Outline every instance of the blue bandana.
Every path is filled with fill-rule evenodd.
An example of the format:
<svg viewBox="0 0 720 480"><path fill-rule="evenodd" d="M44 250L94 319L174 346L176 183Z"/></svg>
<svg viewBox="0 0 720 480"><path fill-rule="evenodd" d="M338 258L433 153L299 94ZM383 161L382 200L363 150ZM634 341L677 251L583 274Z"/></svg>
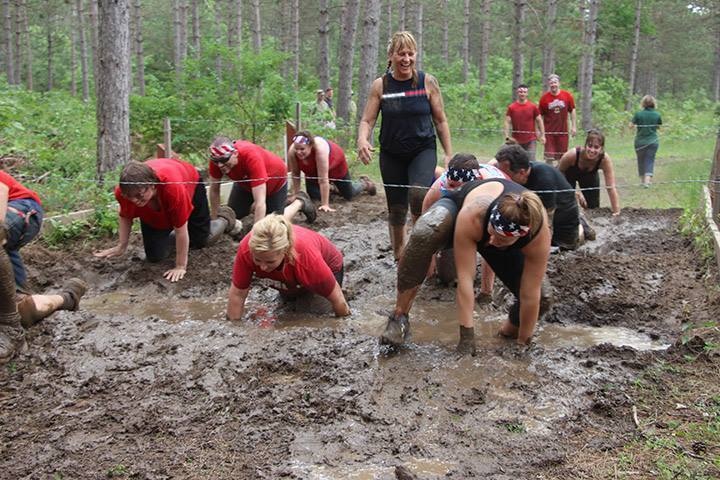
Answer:
<svg viewBox="0 0 720 480"><path fill-rule="evenodd" d="M530 232L530 226L523 226L509 220L502 215L496 203L491 211L489 222L497 233L506 237L524 237Z"/></svg>

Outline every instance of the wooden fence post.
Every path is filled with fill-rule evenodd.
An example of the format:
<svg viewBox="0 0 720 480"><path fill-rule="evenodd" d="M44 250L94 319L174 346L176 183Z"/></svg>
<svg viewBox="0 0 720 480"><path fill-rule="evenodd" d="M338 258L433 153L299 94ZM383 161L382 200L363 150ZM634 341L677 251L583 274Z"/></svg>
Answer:
<svg viewBox="0 0 720 480"><path fill-rule="evenodd" d="M713 165L711 170L709 186L711 202L712 204L712 212L713 218L716 222L720 219L719 215L720 211L720 130L716 140L716 145L714 155Z"/></svg>

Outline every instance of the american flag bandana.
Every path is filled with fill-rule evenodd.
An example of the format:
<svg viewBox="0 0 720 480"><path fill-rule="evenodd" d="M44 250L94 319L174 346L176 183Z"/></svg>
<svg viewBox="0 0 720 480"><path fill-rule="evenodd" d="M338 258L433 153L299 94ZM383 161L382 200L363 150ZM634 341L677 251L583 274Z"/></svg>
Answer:
<svg viewBox="0 0 720 480"><path fill-rule="evenodd" d="M448 169L447 174L447 178L450 180L464 182L464 183L473 181L477 178L478 170L474 169L469 169L455 168L453 167Z"/></svg>
<svg viewBox="0 0 720 480"><path fill-rule="evenodd" d="M236 151L233 145L229 144L223 144L217 147L213 146L209 148L211 160L218 160L222 161L223 160L227 161Z"/></svg>
<svg viewBox="0 0 720 480"><path fill-rule="evenodd" d="M510 221L504 217L499 210L498 206L496 203L492 209L490 215L490 223L496 232L505 237L525 237L529 232L531 227L520 225L515 222Z"/></svg>
<svg viewBox="0 0 720 480"><path fill-rule="evenodd" d="M302 135L297 135L293 137L292 141L294 144L305 145L310 145L310 139Z"/></svg>

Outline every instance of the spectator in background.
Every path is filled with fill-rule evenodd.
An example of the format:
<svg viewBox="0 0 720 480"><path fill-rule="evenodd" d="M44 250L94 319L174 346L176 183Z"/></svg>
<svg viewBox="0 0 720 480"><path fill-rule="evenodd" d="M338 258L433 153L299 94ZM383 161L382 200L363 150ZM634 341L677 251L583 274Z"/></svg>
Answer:
<svg viewBox="0 0 720 480"><path fill-rule="evenodd" d="M316 100L311 110L312 116L325 128L335 129L335 115L333 110L326 101L325 92L321 89L316 90Z"/></svg>
<svg viewBox="0 0 720 480"><path fill-rule="evenodd" d="M662 122L661 114L655 110L656 106L656 101L654 97L650 95L645 95L641 101L641 106L642 110L635 113L630 124L630 128L637 128L634 144L637 160L638 170L638 174L644 188L649 188L654 172L655 157L659 146L659 140L657 132Z"/></svg>
<svg viewBox="0 0 720 480"><path fill-rule="evenodd" d="M444 163L446 167L452 155L451 137L439 84L434 77L416 69L417 42L410 32L403 31L394 33L387 47L388 63L387 72L372 83L362 118L359 125L357 143L359 160L368 165L374 150L369 137L382 110L382 121L380 131L380 169L385 187L389 215L388 219L391 243L395 260L400 258L405 239L408 205L414 222L421 215L424 195L433 182L437 159L436 132L444 151Z"/></svg>
<svg viewBox="0 0 720 480"><path fill-rule="evenodd" d="M541 113L546 136L544 156L546 162L552 164L560 159L567 150L569 143L569 136L576 136L576 112L574 99L571 93L560 89L560 77L554 73L548 76L549 91L542 95L539 102L539 109ZM570 117L570 123L568 126L568 117Z"/></svg>
<svg viewBox="0 0 720 480"><path fill-rule="evenodd" d="M536 152L536 143L538 139L541 143L545 144L545 132L543 122L540 111L536 105L527 99L529 90L527 85L521 84L516 88L517 100L509 105L507 109L504 124L504 134L506 140L513 139L523 148L529 153L531 160L535 160Z"/></svg>
<svg viewBox="0 0 720 480"><path fill-rule="evenodd" d="M324 94L324 101L332 111L334 109L333 100L333 87L329 87L325 89Z"/></svg>
<svg viewBox="0 0 720 480"><path fill-rule="evenodd" d="M16 288L27 291L27 274L19 252L20 248L29 243L39 234L43 219L44 213L38 194L22 185L9 174L0 169L0 221L4 222L7 233L6 242L4 246L12 264Z"/></svg>

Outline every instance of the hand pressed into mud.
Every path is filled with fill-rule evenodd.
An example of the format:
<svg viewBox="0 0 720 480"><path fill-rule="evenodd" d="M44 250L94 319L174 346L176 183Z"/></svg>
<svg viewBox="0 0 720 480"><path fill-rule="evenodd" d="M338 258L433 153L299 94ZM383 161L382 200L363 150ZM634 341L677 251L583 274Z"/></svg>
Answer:
<svg viewBox="0 0 720 480"><path fill-rule="evenodd" d="M178 281L184 278L186 272L185 268L177 267L167 271L163 275L164 277L172 282Z"/></svg>
<svg viewBox="0 0 720 480"><path fill-rule="evenodd" d="M336 210L332 208L328 205L322 205L318 207L319 212L320 211L327 212L335 212Z"/></svg>
<svg viewBox="0 0 720 480"><path fill-rule="evenodd" d="M117 256L120 256L124 254L126 249L119 245L114 246L108 249L92 252L94 256L100 258L109 258Z"/></svg>

